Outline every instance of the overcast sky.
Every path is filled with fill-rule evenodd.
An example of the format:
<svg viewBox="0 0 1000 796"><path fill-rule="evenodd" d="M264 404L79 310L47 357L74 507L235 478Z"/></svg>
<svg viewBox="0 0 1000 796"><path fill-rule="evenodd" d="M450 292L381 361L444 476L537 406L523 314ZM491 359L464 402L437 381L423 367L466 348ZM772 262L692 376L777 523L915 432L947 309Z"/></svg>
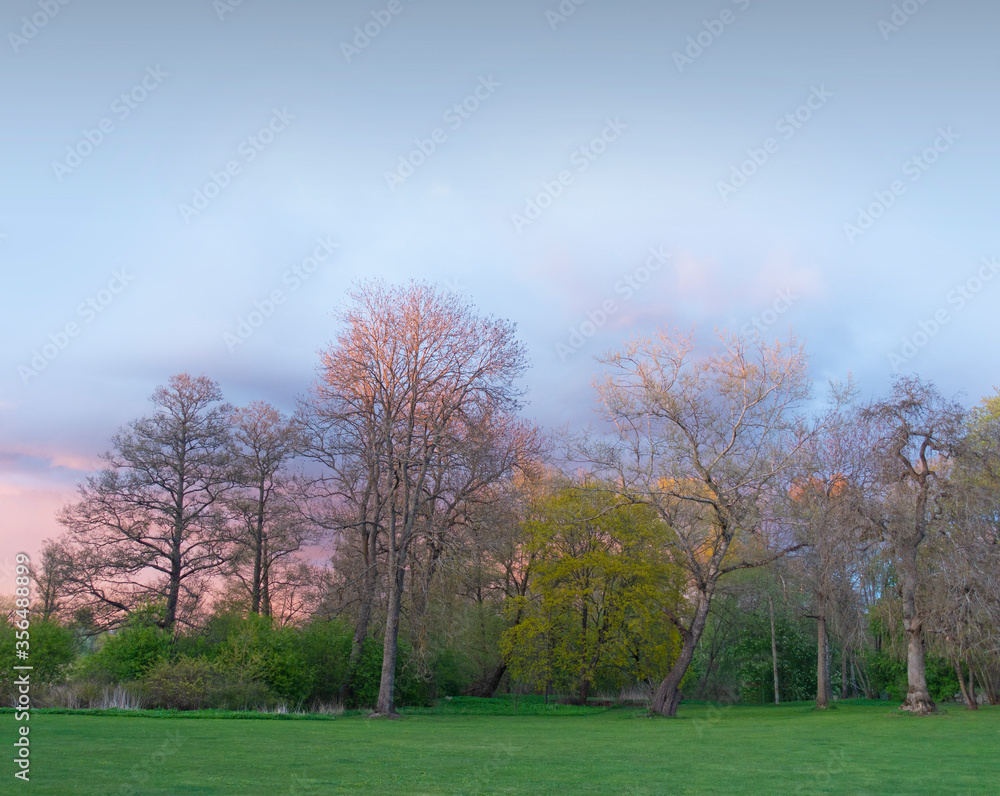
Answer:
<svg viewBox="0 0 1000 796"><path fill-rule="evenodd" d="M866 394L884 392L895 372L917 372L973 403L1000 384L997 340L998 87L997 7L977 0L701 1L571 0L309 2L290 0L7 0L0 11L0 97L5 114L0 151L0 266L4 281L0 379L0 591L7 591L13 554L60 532L53 515L89 473L117 427L150 411L149 394L173 374L186 370L216 378L232 403L264 398L287 410L312 379L319 350L335 335L331 313L357 278L428 279L467 294L482 311L513 320L531 353L528 412L546 427L591 419L594 356L633 334L667 326L709 338L716 327L786 336L791 328L807 345L818 385L852 371Z"/></svg>

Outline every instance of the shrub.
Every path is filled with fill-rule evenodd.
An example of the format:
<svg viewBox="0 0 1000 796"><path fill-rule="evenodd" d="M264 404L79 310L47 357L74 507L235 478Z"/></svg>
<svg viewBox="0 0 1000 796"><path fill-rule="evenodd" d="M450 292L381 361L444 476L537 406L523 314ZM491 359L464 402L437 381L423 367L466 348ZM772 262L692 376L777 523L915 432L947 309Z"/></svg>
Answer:
<svg viewBox="0 0 1000 796"><path fill-rule="evenodd" d="M954 668L946 659L928 655L926 659L926 676L929 694L935 702L952 701L961 690Z"/></svg>
<svg viewBox="0 0 1000 796"><path fill-rule="evenodd" d="M155 666L168 657L170 650L170 637L159 627L129 625L106 637L98 651L82 659L78 674L84 679L91 679L101 682L126 682L140 679Z"/></svg>
<svg viewBox="0 0 1000 796"><path fill-rule="evenodd" d="M44 685L62 680L69 665L75 658L77 653L77 645L72 631L54 620L31 620L28 639L30 646L30 664L33 668L31 675L32 682ZM8 691L14 672L12 667L18 665L17 652L17 630L6 622L0 621L0 690Z"/></svg>
<svg viewBox="0 0 1000 796"><path fill-rule="evenodd" d="M278 701L264 682L249 680L230 679L226 678L220 684L212 699L212 706L219 709L236 711L247 710L267 711L276 708Z"/></svg>
<svg viewBox="0 0 1000 796"><path fill-rule="evenodd" d="M372 708L376 706L381 677L382 657L382 645L377 638L369 636L364 639L361 653L351 680L351 707Z"/></svg>
<svg viewBox="0 0 1000 796"><path fill-rule="evenodd" d="M296 646L309 676L311 686L310 698L314 700L327 701L338 700L340 687L346 677L352 640L352 631L339 620L315 621L307 625L299 631L296 640Z"/></svg>
<svg viewBox="0 0 1000 796"><path fill-rule="evenodd" d="M474 671L474 665L467 655L453 649L446 648L438 651L433 661L434 681L434 697L450 696L454 697L463 694L472 683Z"/></svg>
<svg viewBox="0 0 1000 796"><path fill-rule="evenodd" d="M223 677L217 666L212 662L202 659L184 657L174 662L162 661L152 668L143 681L142 690L149 707L184 710L193 710L212 706L223 685Z"/></svg>
<svg viewBox="0 0 1000 796"><path fill-rule="evenodd" d="M902 702L906 697L907 689L907 681L906 662L888 654L884 650L869 652L866 658L867 665L870 676L873 691L880 697L884 696L890 700Z"/></svg>
<svg viewBox="0 0 1000 796"><path fill-rule="evenodd" d="M232 632L217 651L215 661L223 672L234 681L245 684L261 681L275 697L294 703L300 703L308 697L311 689L311 675L302 656L296 646L296 630L292 628L275 628L269 618L252 615L233 625Z"/></svg>
<svg viewBox="0 0 1000 796"><path fill-rule="evenodd" d="M383 641L370 636L365 639L357 666L351 681L352 690L351 707L373 708L377 703L381 679L383 656ZM429 684L418 677L415 672L415 667L409 665L412 656L411 647L401 638L398 643L395 679L395 704L400 705L429 705Z"/></svg>

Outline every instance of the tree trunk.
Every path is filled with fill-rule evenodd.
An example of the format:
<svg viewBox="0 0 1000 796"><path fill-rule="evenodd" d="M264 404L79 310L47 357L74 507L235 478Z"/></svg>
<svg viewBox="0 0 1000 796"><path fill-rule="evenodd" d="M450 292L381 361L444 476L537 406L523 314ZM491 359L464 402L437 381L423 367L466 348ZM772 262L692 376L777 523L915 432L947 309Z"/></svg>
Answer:
<svg viewBox="0 0 1000 796"><path fill-rule="evenodd" d="M254 568L252 577L251 594L251 612L260 615L262 554L259 538L255 544L254 559Z"/></svg>
<svg viewBox="0 0 1000 796"><path fill-rule="evenodd" d="M252 601L251 612L259 615L261 611L261 591L263 564L263 534L265 499L265 484L263 480L258 485L258 507L254 540L254 566L252 588Z"/></svg>
<svg viewBox="0 0 1000 796"><path fill-rule="evenodd" d="M711 677L716 666L715 660L717 653L717 648L713 638L713 642L709 650L709 656L705 671L705 674L701 681L695 699L702 700L707 689Z"/></svg>
<svg viewBox="0 0 1000 796"><path fill-rule="evenodd" d="M871 679L866 673L863 668L857 665L855 656L852 655L851 659L852 681L854 685L854 695L859 696L862 690L866 699L874 699L876 696L872 688ZM859 691L858 684L860 683L861 690Z"/></svg>
<svg viewBox="0 0 1000 796"><path fill-rule="evenodd" d="M171 631L175 624L179 601L181 582L181 563L180 540L175 538L171 555L171 567L164 621L164 628Z"/></svg>
<svg viewBox="0 0 1000 796"><path fill-rule="evenodd" d="M377 537L374 531L366 529L363 533L365 570L362 581L362 593L359 613L355 627L345 680L341 685L339 691L339 699L342 705L352 697L352 684L363 649L363 645L368 633L372 608L374 601L378 575L376 566L377 546Z"/></svg>
<svg viewBox="0 0 1000 796"><path fill-rule="evenodd" d="M398 648L398 639L401 599L404 585L405 565L403 554L391 556L397 560L390 563L390 572L395 574L389 578L389 599L383 649L383 659L380 686L376 710L373 717L398 717L394 704L395 673Z"/></svg>
<svg viewBox="0 0 1000 796"><path fill-rule="evenodd" d="M774 613L773 600L770 594L768 596L770 620L772 660L773 674L774 702L775 706L780 704L779 686L778 665L775 622Z"/></svg>
<svg viewBox="0 0 1000 796"><path fill-rule="evenodd" d="M820 616L817 617L817 634L818 638L817 655L817 685L816 708L821 710L829 707L827 687L828 678L827 653L829 642L825 616L821 607Z"/></svg>
<svg viewBox="0 0 1000 796"><path fill-rule="evenodd" d="M506 671L507 667L505 663L501 663L486 673L467 690L467 695L477 697L493 697Z"/></svg>
<svg viewBox="0 0 1000 796"><path fill-rule="evenodd" d="M651 711L670 717L676 717L677 708L681 699L680 684L690 665L697 645L705 628L711 597L710 593L700 592L694 618L690 628L683 632L683 641L681 651L670 671L657 690L651 706Z"/></svg>
<svg viewBox="0 0 1000 796"><path fill-rule="evenodd" d="M960 659L957 656L953 661L955 671L958 681L963 699L968 709L972 709L971 704L970 697L966 687Z"/></svg>
<svg viewBox="0 0 1000 796"><path fill-rule="evenodd" d="M968 709L973 710L978 710L978 701L975 690L975 675L971 660L970 659L968 666L969 670L968 687Z"/></svg>
<svg viewBox="0 0 1000 796"><path fill-rule="evenodd" d="M266 617L272 616L272 611L270 587L270 567L273 562L268 562L269 553L267 547L266 538L263 547L263 562L261 572L261 614Z"/></svg>
<svg viewBox="0 0 1000 796"><path fill-rule="evenodd" d="M997 694L994 683L987 674L984 678L984 669L979 666L978 675L978 680L984 692L989 705L994 706L1000 704L1000 695ZM989 672L988 668L986 671Z"/></svg>
<svg viewBox="0 0 1000 796"><path fill-rule="evenodd" d="M907 641L907 659L908 693L900 709L913 713L923 715L935 713L938 708L930 697L926 682L925 651L922 628L922 620L918 614L916 606L916 596L918 581L917 554L919 541L907 540L901 543L901 582L902 588L904 625Z"/></svg>
<svg viewBox="0 0 1000 796"><path fill-rule="evenodd" d="M581 622L581 647L580 670L579 693L579 701L581 705L586 705L589 692L590 683L588 674L589 668L588 663L590 658L587 642L588 622L589 614L587 601L585 601L582 609Z"/></svg>
<svg viewBox="0 0 1000 796"><path fill-rule="evenodd" d="M841 648L841 691L840 698L845 700L848 696L848 652L842 641Z"/></svg>

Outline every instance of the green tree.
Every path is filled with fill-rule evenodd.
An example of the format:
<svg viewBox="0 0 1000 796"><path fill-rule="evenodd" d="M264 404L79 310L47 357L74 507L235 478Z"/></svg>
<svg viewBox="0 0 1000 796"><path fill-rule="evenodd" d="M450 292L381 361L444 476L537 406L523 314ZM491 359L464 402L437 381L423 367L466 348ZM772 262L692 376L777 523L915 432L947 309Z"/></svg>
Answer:
<svg viewBox="0 0 1000 796"><path fill-rule="evenodd" d="M521 609L522 620L504 634L503 647L514 679L534 685L574 690L581 702L586 702L592 686L617 687L649 678L669 664L676 651L676 633L667 630L662 618L664 605L676 606L680 599L681 574L664 551L670 530L647 506L621 505L606 485L584 483L580 485L562 485L542 499L531 520L524 524L524 544L532 549L536 570L531 590L514 609Z"/></svg>
<svg viewBox="0 0 1000 796"><path fill-rule="evenodd" d="M59 680L66 668L76 657L77 645L72 630L53 620L33 619L27 634L23 631L19 631L7 621L0 621L0 685L12 682L16 673L12 667L29 663L32 667L31 678L34 683L51 683ZM30 644L30 658L26 661L17 659L17 648L18 634L23 642L27 638Z"/></svg>

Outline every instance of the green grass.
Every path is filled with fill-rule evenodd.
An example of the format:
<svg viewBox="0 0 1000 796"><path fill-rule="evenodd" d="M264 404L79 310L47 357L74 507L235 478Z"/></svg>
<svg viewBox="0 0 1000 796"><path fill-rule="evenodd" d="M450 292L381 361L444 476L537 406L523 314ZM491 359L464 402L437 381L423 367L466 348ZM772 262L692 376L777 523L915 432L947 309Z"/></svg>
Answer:
<svg viewBox="0 0 1000 796"><path fill-rule="evenodd" d="M516 716L509 700L455 700L431 709L411 709L398 721L371 720L359 715L317 721L254 721L202 715L197 721L152 711L149 715L84 715L38 711L31 717L31 782L22 792L41 794L254 794L399 793L403 794L594 793L886 794L993 793L1000 791L1000 708L985 708L973 713L953 705L942 715L926 718L901 715L886 703L840 704L837 710L814 712L808 704L725 708L684 704L677 720L646 718L641 708L614 709L545 705L536 700L520 699ZM13 713L0 713L0 737L9 751L15 725ZM8 753L0 793L18 793Z"/></svg>

